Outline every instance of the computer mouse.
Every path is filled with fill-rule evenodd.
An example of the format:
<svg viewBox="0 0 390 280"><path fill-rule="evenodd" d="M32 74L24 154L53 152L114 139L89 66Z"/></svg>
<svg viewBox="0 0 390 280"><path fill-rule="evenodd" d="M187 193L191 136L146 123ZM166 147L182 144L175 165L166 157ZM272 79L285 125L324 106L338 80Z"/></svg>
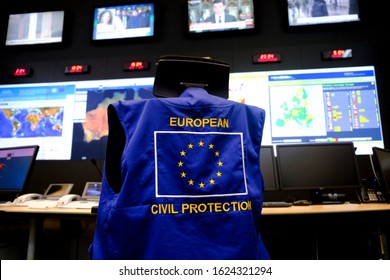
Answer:
<svg viewBox="0 0 390 280"><path fill-rule="evenodd" d="M298 200L292 203L294 204L292 205L297 206L308 206L312 204L312 202L308 200Z"/></svg>

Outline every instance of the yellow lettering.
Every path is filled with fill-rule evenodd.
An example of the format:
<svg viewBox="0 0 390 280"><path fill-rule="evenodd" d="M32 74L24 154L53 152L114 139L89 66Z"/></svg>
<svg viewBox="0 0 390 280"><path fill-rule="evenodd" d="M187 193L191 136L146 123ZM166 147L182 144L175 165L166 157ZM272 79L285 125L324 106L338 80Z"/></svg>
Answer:
<svg viewBox="0 0 390 280"><path fill-rule="evenodd" d="M158 205L153 205L152 204L151 209L152 214L156 214L159 212L156 210L157 206Z"/></svg>
<svg viewBox="0 0 390 280"><path fill-rule="evenodd" d="M226 203L223 203L223 211L225 212L229 212L230 210L230 204L228 202L224 202Z"/></svg>
<svg viewBox="0 0 390 280"><path fill-rule="evenodd" d="M181 212L183 213L187 210L189 209L189 205L187 204L182 204L182 211Z"/></svg>
<svg viewBox="0 0 390 280"><path fill-rule="evenodd" d="M197 209L197 205L195 204L190 204L190 213L194 213L192 212L198 213Z"/></svg>
<svg viewBox="0 0 390 280"><path fill-rule="evenodd" d="M206 126L213 127L219 127L228 128L229 126L229 120L224 118L206 118L202 119L196 118L198 119L186 118L170 117L169 120L169 126L174 127L208 127Z"/></svg>
<svg viewBox="0 0 390 280"><path fill-rule="evenodd" d="M188 126L193 127L193 119L189 118L184 119L187 120L186 121L186 126L188 127L190 127ZM183 119L183 124L184 122L184 121Z"/></svg>

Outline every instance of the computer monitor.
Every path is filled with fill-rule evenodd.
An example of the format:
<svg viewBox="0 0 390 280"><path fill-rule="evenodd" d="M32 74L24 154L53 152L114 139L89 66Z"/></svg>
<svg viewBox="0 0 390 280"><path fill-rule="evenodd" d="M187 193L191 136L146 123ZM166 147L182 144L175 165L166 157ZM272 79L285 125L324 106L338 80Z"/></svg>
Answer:
<svg viewBox="0 0 390 280"><path fill-rule="evenodd" d="M299 144L294 144L276 145L276 151L279 175L280 190L309 190L312 194L312 200L316 202L329 201L343 201L346 197L345 192L349 189L359 189L361 185L356 158L354 150L354 146L352 142L345 142L341 143Z"/></svg>
<svg viewBox="0 0 390 280"><path fill-rule="evenodd" d="M37 155L38 154L39 146L36 145L32 146L24 146L14 147L0 148L0 200L11 200L15 198L24 192L30 178Z"/></svg>
<svg viewBox="0 0 390 280"><path fill-rule="evenodd" d="M277 172L275 157L274 151L274 147L271 145L267 145L265 146L261 146L260 153L260 167L264 182L265 191L275 191L279 189L278 183Z"/></svg>
<svg viewBox="0 0 390 280"><path fill-rule="evenodd" d="M390 198L390 150L382 148L377 147L373 147L373 149L372 160L376 177L382 192L386 199L387 199L388 202Z"/></svg>

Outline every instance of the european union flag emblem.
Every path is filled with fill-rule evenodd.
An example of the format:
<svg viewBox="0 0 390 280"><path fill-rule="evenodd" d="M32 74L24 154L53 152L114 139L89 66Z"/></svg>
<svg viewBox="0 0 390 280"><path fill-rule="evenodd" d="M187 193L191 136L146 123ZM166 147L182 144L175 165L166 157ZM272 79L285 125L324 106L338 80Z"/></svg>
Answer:
<svg viewBox="0 0 390 280"><path fill-rule="evenodd" d="M243 141L243 133L205 132L171 131L154 131L155 159L156 197L215 197L239 195L248 195L248 190L246 180Z"/></svg>

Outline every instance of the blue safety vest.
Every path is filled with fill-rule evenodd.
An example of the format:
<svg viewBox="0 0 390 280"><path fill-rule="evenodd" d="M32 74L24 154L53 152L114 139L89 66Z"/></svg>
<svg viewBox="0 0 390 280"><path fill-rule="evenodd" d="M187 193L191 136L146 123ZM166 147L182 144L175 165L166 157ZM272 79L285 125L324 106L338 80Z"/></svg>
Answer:
<svg viewBox="0 0 390 280"><path fill-rule="evenodd" d="M266 112L261 108L238 103L208 94L203 88L188 88L177 98L159 98L140 100L122 101L110 105L108 111L109 131L101 194L93 243L89 246L91 259L217 259L269 259L268 255L259 233L264 187L259 164L259 155Z"/></svg>

